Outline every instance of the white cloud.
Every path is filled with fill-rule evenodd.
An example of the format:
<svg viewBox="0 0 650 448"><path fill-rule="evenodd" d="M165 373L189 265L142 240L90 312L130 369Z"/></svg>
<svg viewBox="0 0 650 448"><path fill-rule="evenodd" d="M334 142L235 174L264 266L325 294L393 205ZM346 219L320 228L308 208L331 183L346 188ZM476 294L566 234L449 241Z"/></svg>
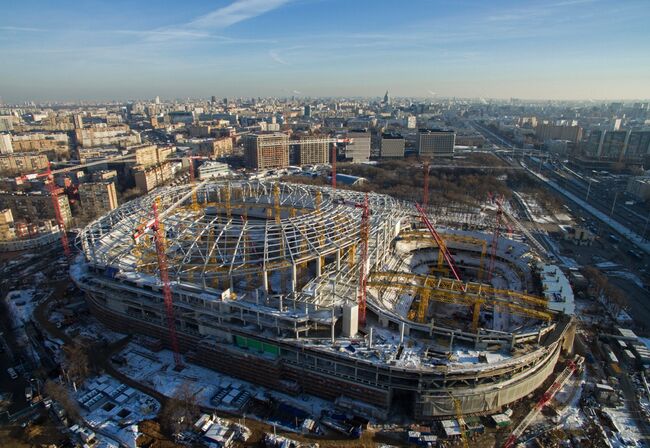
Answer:
<svg viewBox="0 0 650 448"><path fill-rule="evenodd" d="M237 0L227 6L223 7L197 18L185 25L189 28L196 29L216 29L225 28L240 22L259 16L276 9L288 3L291 0Z"/></svg>
<svg viewBox="0 0 650 448"><path fill-rule="evenodd" d="M290 65L290 63L285 60L274 50L270 50L268 53L271 58L272 59L276 62L283 65Z"/></svg>

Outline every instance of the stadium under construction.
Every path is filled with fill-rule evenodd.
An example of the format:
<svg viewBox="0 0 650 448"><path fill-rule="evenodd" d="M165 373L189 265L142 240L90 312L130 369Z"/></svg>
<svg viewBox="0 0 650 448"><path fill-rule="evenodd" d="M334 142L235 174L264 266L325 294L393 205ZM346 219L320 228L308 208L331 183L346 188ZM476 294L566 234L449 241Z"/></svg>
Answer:
<svg viewBox="0 0 650 448"><path fill-rule="evenodd" d="M112 329L155 337L189 361L286 393L309 393L386 420L395 413L423 420L456 415L494 412L530 394L550 376L562 352L571 352L575 330L574 319L534 291L534 271L542 261L527 239L442 225L436 216L385 195L304 185L256 181L226 182L206 181L196 185L162 189L124 205L90 224L79 235L83 252L71 269L73 279L85 293L93 313Z"/></svg>

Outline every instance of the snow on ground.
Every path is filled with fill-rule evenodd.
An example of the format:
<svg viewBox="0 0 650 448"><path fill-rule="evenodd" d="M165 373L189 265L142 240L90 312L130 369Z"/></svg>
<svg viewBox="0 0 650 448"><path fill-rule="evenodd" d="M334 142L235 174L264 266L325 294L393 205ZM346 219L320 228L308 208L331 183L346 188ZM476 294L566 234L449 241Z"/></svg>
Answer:
<svg viewBox="0 0 650 448"><path fill-rule="evenodd" d="M116 366L119 370L130 377L151 387L167 396L173 396L179 386L186 384L195 395L199 404L208 407L215 407L211 400L222 388L235 388L247 392L252 396L271 395L282 401L291 403L296 406L315 415L320 415L320 411L325 408L331 407L331 403L306 394L301 394L295 397L267 389L221 373L185 362L183 370L179 373L173 370L174 365L173 352L166 350L153 352L132 342L125 347L121 354L127 361L124 366ZM221 407L226 410L237 411L233 408Z"/></svg>
<svg viewBox="0 0 650 448"><path fill-rule="evenodd" d="M631 272L627 271L610 271L606 275L622 278L628 280L636 284L639 288L644 289L644 284L638 276Z"/></svg>
<svg viewBox="0 0 650 448"><path fill-rule="evenodd" d="M34 310L37 305L35 298L34 300L35 293L35 289L24 289L22 290L17 290L9 292L6 297L6 301L12 314L13 319L16 324L21 324L23 325L31 319Z"/></svg>
<svg viewBox="0 0 650 448"><path fill-rule="evenodd" d="M626 406L622 406L617 408L603 408L604 412L609 415L619 431L610 441L614 447L625 446L643 446L636 443L642 440L643 436Z"/></svg>
<svg viewBox="0 0 650 448"><path fill-rule="evenodd" d="M109 437L103 441L110 446L114 446L110 439L118 440L131 447L136 447L136 441L139 434L137 425L140 421L155 417L160 407L159 403L151 397L124 385L114 378L107 375L102 375L86 382L84 386L75 393L75 397L81 405L82 415L86 423L93 431L104 433ZM89 398L98 394L102 398L89 410L82 405L88 402Z"/></svg>

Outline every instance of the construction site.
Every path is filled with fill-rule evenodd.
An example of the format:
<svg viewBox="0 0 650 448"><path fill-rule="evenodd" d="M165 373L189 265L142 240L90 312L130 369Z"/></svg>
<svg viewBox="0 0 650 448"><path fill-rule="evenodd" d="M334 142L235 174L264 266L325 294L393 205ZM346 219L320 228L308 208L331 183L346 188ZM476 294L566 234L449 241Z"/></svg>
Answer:
<svg viewBox="0 0 650 448"><path fill-rule="evenodd" d="M109 212L80 231L78 239L82 252L70 269L75 285L85 292L92 313L112 330L155 338L172 351L177 371L187 361L287 394L305 393L328 400L351 411L383 422L403 418L422 421L499 412L541 386L554 371L560 357L570 357L575 333L575 320L570 314L572 295L542 293L537 273L546 269L544 254L526 234L501 232L510 217L497 197L490 206L466 217L438 216L418 205L397 200L389 196L327 187L251 180L220 182L210 180L179 187L160 189ZM493 223L479 231L461 225L462 220Z"/></svg>

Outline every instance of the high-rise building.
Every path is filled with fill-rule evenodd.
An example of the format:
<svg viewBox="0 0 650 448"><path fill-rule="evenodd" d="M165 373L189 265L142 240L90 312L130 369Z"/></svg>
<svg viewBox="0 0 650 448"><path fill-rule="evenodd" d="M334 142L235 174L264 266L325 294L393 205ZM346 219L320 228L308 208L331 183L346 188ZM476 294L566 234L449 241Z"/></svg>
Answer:
<svg viewBox="0 0 650 448"><path fill-rule="evenodd" d="M12 136L12 144L14 152L44 152L50 154L53 158L62 159L66 159L70 157L70 140L67 133L31 133Z"/></svg>
<svg viewBox="0 0 650 448"><path fill-rule="evenodd" d="M395 133L383 133L381 137L380 152L380 156L383 158L404 158L405 140L402 135Z"/></svg>
<svg viewBox="0 0 650 448"><path fill-rule="evenodd" d="M584 147L584 153L588 158L609 161L621 161L638 163L643 162L643 159L650 156L650 131L632 131L628 130L616 131L594 130L591 133Z"/></svg>
<svg viewBox="0 0 650 448"><path fill-rule="evenodd" d="M345 152L345 157L353 163L357 163L368 162L370 158L371 144L371 133L367 130L350 130L347 135L348 138L352 139L352 142L347 145Z"/></svg>
<svg viewBox="0 0 650 448"><path fill-rule="evenodd" d="M285 167L289 165L289 146L288 135L280 132L272 132L270 133L261 133L248 135L245 139L245 151L246 163L249 168L260 170L260 169L277 168Z"/></svg>
<svg viewBox="0 0 650 448"><path fill-rule="evenodd" d="M384 97L383 102L384 105L389 106L391 105L391 101L388 89L385 93Z"/></svg>
<svg viewBox="0 0 650 448"><path fill-rule="evenodd" d="M118 125L114 126L96 125L90 128L75 130L77 144L83 147L91 147L112 145L116 145L124 147L141 143L140 134L130 129L128 125Z"/></svg>
<svg viewBox="0 0 650 448"><path fill-rule="evenodd" d="M326 138L321 138L314 136L307 135L300 137L299 141L309 141L312 143L303 143L299 145L298 152L298 163L301 165L328 164L330 157L329 145Z"/></svg>
<svg viewBox="0 0 650 448"><path fill-rule="evenodd" d="M455 132L453 131L430 129L419 129L417 139L417 152L420 157L450 157L454 155L455 137Z"/></svg>
<svg viewBox="0 0 650 448"><path fill-rule="evenodd" d="M415 129L417 125L417 120L416 116L410 115L407 117L406 118L406 127L409 129Z"/></svg>
<svg viewBox="0 0 650 448"><path fill-rule="evenodd" d="M2 133L4 134L0 134L0 154L9 154L13 153L13 148L11 135L6 133Z"/></svg>
<svg viewBox="0 0 650 448"><path fill-rule="evenodd" d="M159 96L156 96L154 102L157 106L158 105L160 104L160 100Z"/></svg>
<svg viewBox="0 0 650 448"><path fill-rule="evenodd" d="M90 182L80 184L78 189L81 205L84 209L89 211L96 216L100 216L118 207L118 204L115 183L111 181L104 181L102 182Z"/></svg>
<svg viewBox="0 0 650 448"><path fill-rule="evenodd" d="M308 104L304 106L304 111L303 115L308 118L312 117L311 116L311 105Z"/></svg>

